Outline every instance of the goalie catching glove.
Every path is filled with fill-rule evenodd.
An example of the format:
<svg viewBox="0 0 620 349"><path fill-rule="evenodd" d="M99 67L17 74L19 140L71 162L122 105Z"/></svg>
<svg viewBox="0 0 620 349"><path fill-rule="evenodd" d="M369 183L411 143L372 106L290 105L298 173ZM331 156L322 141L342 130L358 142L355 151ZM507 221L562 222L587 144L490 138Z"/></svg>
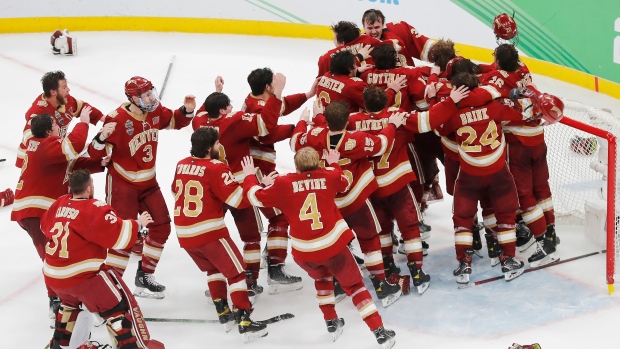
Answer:
<svg viewBox="0 0 620 349"><path fill-rule="evenodd" d="M51 35L50 41L52 46L52 50L55 55L77 55L77 39L73 37L69 34L67 29L62 30L64 31L57 30Z"/></svg>

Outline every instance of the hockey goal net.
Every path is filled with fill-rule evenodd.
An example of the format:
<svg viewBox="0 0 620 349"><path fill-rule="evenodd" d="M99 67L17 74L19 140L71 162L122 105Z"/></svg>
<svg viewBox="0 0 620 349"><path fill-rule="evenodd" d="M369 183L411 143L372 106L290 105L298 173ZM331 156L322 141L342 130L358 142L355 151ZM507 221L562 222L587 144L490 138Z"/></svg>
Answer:
<svg viewBox="0 0 620 349"><path fill-rule="evenodd" d="M558 224L576 224L585 226L588 235L605 247L607 252L606 275L609 292L612 293L614 288L614 278L618 265L620 246L619 226L620 206L618 201L620 188L617 173L620 166L617 150L617 135L620 135L620 118L607 111L594 108L575 101L563 100L565 104L564 117L561 122L545 128L545 139L548 149L547 157L550 175L549 181L551 188L555 214Z"/></svg>

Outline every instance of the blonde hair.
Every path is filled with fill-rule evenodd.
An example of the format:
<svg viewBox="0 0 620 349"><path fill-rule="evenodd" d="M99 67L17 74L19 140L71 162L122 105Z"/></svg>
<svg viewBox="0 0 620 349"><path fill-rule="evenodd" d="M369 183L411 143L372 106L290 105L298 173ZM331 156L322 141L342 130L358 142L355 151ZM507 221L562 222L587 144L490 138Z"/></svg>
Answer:
<svg viewBox="0 0 620 349"><path fill-rule="evenodd" d="M314 170L318 168L320 159L319 154L317 151L310 147L304 147L297 151L294 156L294 160L296 168L299 172L304 172Z"/></svg>

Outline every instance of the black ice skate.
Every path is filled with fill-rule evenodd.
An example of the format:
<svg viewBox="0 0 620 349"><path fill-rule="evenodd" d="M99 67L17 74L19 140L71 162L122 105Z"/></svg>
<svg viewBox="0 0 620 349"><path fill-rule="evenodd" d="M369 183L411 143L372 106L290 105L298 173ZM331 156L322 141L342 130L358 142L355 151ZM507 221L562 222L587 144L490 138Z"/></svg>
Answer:
<svg viewBox="0 0 620 349"><path fill-rule="evenodd" d="M335 342L343 332L343 327L345 324L345 322L343 318L335 318L337 319L325 320L328 332L330 333L332 337L332 341Z"/></svg>
<svg viewBox="0 0 620 349"><path fill-rule="evenodd" d="M392 255L383 255L384 270L386 275L386 277L388 277L392 274L400 274L400 269L395 263Z"/></svg>
<svg viewBox="0 0 620 349"><path fill-rule="evenodd" d="M520 276L524 271L524 263L515 259L514 257L506 256L500 256L502 271L503 275L504 273L504 277L507 282L512 280Z"/></svg>
<svg viewBox="0 0 620 349"><path fill-rule="evenodd" d="M134 296L146 298L157 299L162 299L165 297L165 293L166 287L158 283L155 278L152 274L146 273L141 267L142 263L141 260L138 264L138 268L135 279L135 284L136 288L134 291Z"/></svg>
<svg viewBox="0 0 620 349"><path fill-rule="evenodd" d="M552 224L547 226L547 230L545 234L546 238L553 242L554 246L556 246L560 244L560 240L559 237L557 237L555 230L555 225Z"/></svg>
<svg viewBox="0 0 620 349"><path fill-rule="evenodd" d="M473 253L474 253L472 249L467 249L465 252L465 258L459 259L459 266L453 271L453 275L456 276L456 282L460 284L465 284L469 283L469 277L472 272L471 264Z"/></svg>
<svg viewBox="0 0 620 349"><path fill-rule="evenodd" d="M499 259L499 255L500 257L502 251L500 246L496 237L495 237L490 233L486 233L485 236L486 244L487 242L488 255L491 261L491 267L493 267L499 264L500 263Z"/></svg>
<svg viewBox="0 0 620 349"><path fill-rule="evenodd" d="M528 262L530 263L530 267L536 267L541 266L552 263L560 259L556 254L556 249L553 241L547 237L547 233L536 239L536 249L534 253L528 258Z"/></svg>
<svg viewBox="0 0 620 349"><path fill-rule="evenodd" d="M480 233L484 228L484 226L480 223L476 220L473 225L472 230L473 240L472 245L473 251L475 255L481 258L483 258L483 254L479 251L482 249L482 245Z"/></svg>
<svg viewBox="0 0 620 349"><path fill-rule="evenodd" d="M283 263L277 264L273 264L269 263L268 270L268 277L267 282L269 286L268 293L272 295L275 294L289 292L299 290L304 286L301 284L302 278L297 276L291 276L285 272Z"/></svg>
<svg viewBox="0 0 620 349"><path fill-rule="evenodd" d="M431 279L430 275L425 274L421 267L418 269L416 262L408 262L407 265L410 271L414 287L415 287L420 295L424 293L428 288L430 284L430 279Z"/></svg>
<svg viewBox="0 0 620 349"><path fill-rule="evenodd" d="M428 254L429 245L426 241L422 241L423 255L423 256L427 256Z"/></svg>
<svg viewBox="0 0 620 349"><path fill-rule="evenodd" d="M218 315L219 322L223 325L226 332L230 331L236 323L235 317L233 313L229 308L227 300L218 298L213 301Z"/></svg>
<svg viewBox="0 0 620 349"><path fill-rule="evenodd" d="M395 302L402 294L401 286L397 284L392 284L388 282L387 278L379 281L376 276L372 275L370 277L376 292L377 296L381 301L384 308L386 308Z"/></svg>
<svg viewBox="0 0 620 349"><path fill-rule="evenodd" d="M431 235L431 231L432 229L430 225L426 224L422 221L420 220L418 224L420 232L420 236L422 240L427 240Z"/></svg>
<svg viewBox="0 0 620 349"><path fill-rule="evenodd" d="M534 244L535 240L533 235L528 227L524 221L519 221L516 225L516 238L517 236L516 243L517 249L520 253L524 251Z"/></svg>
<svg viewBox="0 0 620 349"><path fill-rule="evenodd" d="M244 342L248 343L253 341L259 338L264 337L268 334L267 329L267 325L262 323L255 322L250 319L250 311L247 309L235 309L235 315L238 322L238 327L239 333L243 336Z"/></svg>
<svg viewBox="0 0 620 349"><path fill-rule="evenodd" d="M395 344L395 332L391 330L386 329L382 326L373 331L373 333L375 336L377 341L381 346L384 349L388 349L392 348Z"/></svg>
<svg viewBox="0 0 620 349"><path fill-rule="evenodd" d="M334 286L334 292L335 302L337 303L346 298L346 294L339 282L334 278L333 280Z"/></svg>
<svg viewBox="0 0 620 349"><path fill-rule="evenodd" d="M249 300L252 305L254 304L258 295L263 293L263 289L264 290L262 286L258 285L257 281L253 276L253 272L251 271L245 271L246 277L247 287Z"/></svg>

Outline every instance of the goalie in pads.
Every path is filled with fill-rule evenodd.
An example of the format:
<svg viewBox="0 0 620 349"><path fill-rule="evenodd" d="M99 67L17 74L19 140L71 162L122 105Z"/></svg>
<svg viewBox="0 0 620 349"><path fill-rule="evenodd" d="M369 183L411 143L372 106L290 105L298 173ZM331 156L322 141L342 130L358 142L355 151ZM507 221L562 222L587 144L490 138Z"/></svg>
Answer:
<svg viewBox="0 0 620 349"><path fill-rule="evenodd" d="M77 55L77 39L69 34L68 29L65 29L61 32L58 28L51 36L50 41L52 46L52 50L55 55Z"/></svg>

